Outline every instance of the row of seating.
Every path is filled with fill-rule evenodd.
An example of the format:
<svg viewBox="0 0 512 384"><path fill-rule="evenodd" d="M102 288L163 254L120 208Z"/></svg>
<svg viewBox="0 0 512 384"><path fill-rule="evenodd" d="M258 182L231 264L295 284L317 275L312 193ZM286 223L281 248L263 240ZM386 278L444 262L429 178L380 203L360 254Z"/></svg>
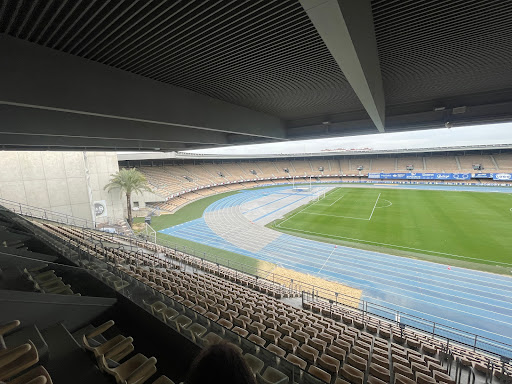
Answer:
<svg viewBox="0 0 512 384"><path fill-rule="evenodd" d="M220 285L210 284L219 277L206 275L190 274L174 270L169 272L159 270L157 274L164 278L161 283L167 285L172 289L161 291L176 301L178 306L186 306L260 346L264 347L284 358L288 353L287 360L305 369L309 365L308 372L330 383L332 375L336 378L339 372L345 377L353 380L357 377L363 378L367 368L374 337L366 333L361 333L355 328L350 329L343 324L330 323L318 317L316 324L310 321L314 314L308 316L300 309L295 310L276 300L271 306L267 300L258 303L243 295L243 291L233 291L231 296L220 294L210 295L206 292L219 292ZM159 301L146 304L153 314L161 316L164 321L176 322L175 327L186 330L193 321L177 312L174 308L168 308ZM439 360L432 358L428 361L421 359L422 354L416 351L416 363L424 373L430 368L436 378L447 375ZM372 366L372 371L381 376L390 376L388 359L385 359L389 368ZM391 361L395 362L403 356L403 349L396 345L397 354L391 353ZM399 371L408 377L414 374L403 368ZM196 328L201 330L202 335L207 330L198 324ZM135 277L143 277L131 271L125 271ZM195 338L201 337L197 335L190 335ZM359 370L356 375L354 368ZM398 364L395 369L401 369Z"/></svg>
<svg viewBox="0 0 512 384"><path fill-rule="evenodd" d="M171 263L171 259L182 262L183 261L196 268L213 273L277 298L297 297L301 294L282 285L219 265L196 257L192 257L183 253L159 245L137 240L133 241L133 246L142 249L146 249L155 253L128 251L124 248L105 248L96 246L92 241L116 242L121 246L128 246L121 240L104 234L91 231L80 231L70 227L61 227L45 223L44 228L65 237L70 238L79 246L101 260L106 260L115 264L121 260L135 268L140 264L153 266L160 265L166 268L175 268L176 264ZM117 281L116 289L121 289L126 282ZM88 261L84 260L82 265L87 266Z"/></svg>
<svg viewBox="0 0 512 384"><path fill-rule="evenodd" d="M411 348L420 349L425 354L430 355L434 355L439 351L447 351L449 346L450 352L454 359L458 359L463 367L472 367L477 371L483 373L493 373L497 377L512 375L512 364L509 363L505 364L505 373L502 369L502 362L497 358L493 356L483 354L455 344L448 345L442 341L408 329L402 330L393 324L389 324L389 327L379 327L368 315L365 319L361 313L346 308L346 307L333 305L327 301L317 300L313 302L304 301L303 308L310 310L314 313L320 313L325 316L342 321L359 329L366 328L370 332L375 334L378 332L379 336L387 340L391 340L401 344L405 344ZM489 370L489 367L496 367L496 369Z"/></svg>
<svg viewBox="0 0 512 384"><path fill-rule="evenodd" d="M92 353L100 370L114 378L117 384L143 384L157 372L156 364L158 360L154 357L147 358L145 355L139 353L130 356L134 349L133 338L124 336L119 334L107 340L103 334L114 326L114 321L110 320L84 335L82 341L85 348ZM161 376L152 383L155 384L173 384L172 380L165 376Z"/></svg>
<svg viewBox="0 0 512 384"><path fill-rule="evenodd" d="M49 270L41 271L49 266L46 264L41 264L40 266L30 269L24 268L23 272L25 276L33 285L34 290L43 293L53 294L74 295L80 296L80 293L74 293L69 284L65 284L62 280L62 277L57 276L54 270Z"/></svg>
<svg viewBox="0 0 512 384"><path fill-rule="evenodd" d="M375 348L376 340L394 345L396 350L404 347L403 358L408 360L410 372L399 366L407 366L388 353L388 369L391 375L395 375L395 365L399 363L397 374L406 377L415 376L419 373L424 375L430 371L432 379L440 379L444 371L435 369L436 365L441 366L441 354L446 359L447 351L441 350L444 346L434 339L426 338L420 333L406 331L405 335L392 328L389 323L370 319L361 322L356 311L335 314L315 305L305 303L303 319L312 322L323 329L315 334L305 322L299 325L292 319L279 319L263 308L261 313L258 306L268 308L270 304L286 307L285 312L293 315L297 308L283 303L274 297L267 296L222 277L218 274L194 274L189 277L183 272L161 268L140 267L135 269L132 264L125 264L124 270L163 293L199 313L208 314L209 318L243 336L250 337L253 342L277 351L282 350L294 361L294 356L309 364L311 370L319 374L317 370L323 368L324 372L343 376L344 361L351 366L347 355L354 347L363 348L363 339L356 345L359 338L367 338L366 345L369 353L367 362L371 362L374 352L380 348ZM357 335L344 355L334 348L339 346L344 337L350 338L351 333ZM192 265L193 257L177 252L167 252L176 259L185 258ZM326 369L330 365L336 367L336 362L328 361L337 352L340 370ZM242 297L242 303L221 293L231 291L237 296ZM417 367L420 362L409 359L416 354L421 355L422 365ZM161 251L161 246L149 244L148 250ZM371 363L362 374L369 376ZM336 332L336 327L340 328L332 338L324 335ZM212 292L220 293L220 298L207 294ZM489 357L478 353L483 362ZM293 327L293 323L300 328L292 330L284 326ZM252 302L250 297L240 296L244 294L255 297ZM316 349L319 353L316 357L311 348ZM351 356L350 361L354 362L358 359ZM299 341L298 345L289 339ZM308 336L300 334L304 331Z"/></svg>
<svg viewBox="0 0 512 384"><path fill-rule="evenodd" d="M51 377L43 366L38 366L39 358L39 353L34 343L30 340L23 344L12 346L6 345L4 338L6 334L14 330L20 326L20 321L16 320L0 325L0 381L4 381L10 384L52 384Z"/></svg>

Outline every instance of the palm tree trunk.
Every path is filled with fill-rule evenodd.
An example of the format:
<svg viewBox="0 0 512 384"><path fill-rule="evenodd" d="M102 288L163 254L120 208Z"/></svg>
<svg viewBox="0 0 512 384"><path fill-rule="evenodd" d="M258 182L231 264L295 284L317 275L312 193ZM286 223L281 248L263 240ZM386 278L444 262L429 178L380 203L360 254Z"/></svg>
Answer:
<svg viewBox="0 0 512 384"><path fill-rule="evenodd" d="M127 204L128 224L130 225L130 228L132 225L132 217L131 200L131 194L127 193L126 192Z"/></svg>

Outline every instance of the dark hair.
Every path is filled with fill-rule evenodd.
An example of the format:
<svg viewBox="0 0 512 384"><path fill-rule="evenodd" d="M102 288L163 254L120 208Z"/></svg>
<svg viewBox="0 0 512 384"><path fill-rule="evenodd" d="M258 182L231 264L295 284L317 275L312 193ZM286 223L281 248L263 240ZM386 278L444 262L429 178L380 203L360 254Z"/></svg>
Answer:
<svg viewBox="0 0 512 384"><path fill-rule="evenodd" d="M233 344L226 342L222 342L210 346L204 349L196 358L192 364L185 384L223 383L224 384L256 384L254 377L251 370L243 357Z"/></svg>

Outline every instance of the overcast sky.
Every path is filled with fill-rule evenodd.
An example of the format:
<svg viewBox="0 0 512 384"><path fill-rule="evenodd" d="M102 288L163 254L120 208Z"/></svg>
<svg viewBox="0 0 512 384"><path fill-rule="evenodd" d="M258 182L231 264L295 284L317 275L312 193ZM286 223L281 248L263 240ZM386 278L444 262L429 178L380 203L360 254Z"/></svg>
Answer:
<svg viewBox="0 0 512 384"><path fill-rule="evenodd" d="M190 151L189 152L215 154L264 154L297 153L315 153L327 149L332 150L341 148L350 149L357 149L370 148L374 150L391 149L422 148L431 148L436 147L478 145L507 144L512 144L512 123L460 127L448 129L438 129L393 133L388 133L358 136L298 141L248 145Z"/></svg>

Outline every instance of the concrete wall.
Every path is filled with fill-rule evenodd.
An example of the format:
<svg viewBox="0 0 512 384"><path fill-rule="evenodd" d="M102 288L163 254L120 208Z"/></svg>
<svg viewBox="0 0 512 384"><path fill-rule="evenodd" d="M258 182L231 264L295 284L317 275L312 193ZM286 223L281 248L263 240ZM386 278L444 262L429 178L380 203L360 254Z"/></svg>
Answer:
<svg viewBox="0 0 512 384"><path fill-rule="evenodd" d="M94 210L93 201L106 200L108 219L118 220L123 217L123 201L119 191L113 191L108 193L103 190L104 185L108 183L109 176L118 170L116 153L102 152L45 152L25 151L21 152L2 151L0 155L0 198L54 211L89 220L93 219ZM104 217L98 222L107 221Z"/></svg>

